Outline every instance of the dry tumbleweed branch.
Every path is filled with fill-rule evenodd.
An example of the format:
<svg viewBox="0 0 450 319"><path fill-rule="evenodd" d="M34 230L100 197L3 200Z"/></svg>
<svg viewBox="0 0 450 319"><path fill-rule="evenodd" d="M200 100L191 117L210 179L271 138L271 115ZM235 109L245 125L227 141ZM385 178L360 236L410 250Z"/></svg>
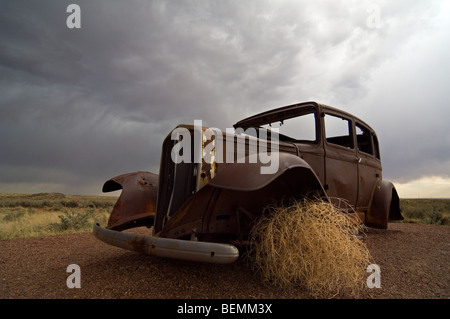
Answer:
<svg viewBox="0 0 450 319"><path fill-rule="evenodd" d="M362 225L356 225L354 221L330 203L322 201L305 201L296 202L289 206L269 206L253 228L250 238L254 264L261 273L264 280L281 287L287 287L293 284L299 284L309 290L313 296L323 298L333 297L346 288L354 297L365 284L365 269L370 264L371 256L365 244L355 236L362 231Z"/></svg>

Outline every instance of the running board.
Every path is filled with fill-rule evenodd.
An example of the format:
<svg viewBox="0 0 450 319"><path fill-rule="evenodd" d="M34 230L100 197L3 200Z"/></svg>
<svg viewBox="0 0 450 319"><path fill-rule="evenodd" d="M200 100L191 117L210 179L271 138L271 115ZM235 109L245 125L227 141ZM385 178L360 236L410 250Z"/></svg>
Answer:
<svg viewBox="0 0 450 319"><path fill-rule="evenodd" d="M117 231L102 228L98 223L94 225L93 233L96 238L108 244L118 247L137 252L155 256L179 259L199 262L203 262L223 264L231 263L237 260L239 256L239 251L235 246L228 244L205 242L184 240L143 235Z"/></svg>

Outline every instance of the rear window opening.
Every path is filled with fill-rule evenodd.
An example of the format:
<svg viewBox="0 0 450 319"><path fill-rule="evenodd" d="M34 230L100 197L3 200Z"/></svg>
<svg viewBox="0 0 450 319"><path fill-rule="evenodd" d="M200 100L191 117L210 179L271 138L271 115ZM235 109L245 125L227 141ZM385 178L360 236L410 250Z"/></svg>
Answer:
<svg viewBox="0 0 450 319"><path fill-rule="evenodd" d="M368 129L360 125L356 124L356 132L358 151L366 153L374 156L374 152L372 142L372 135Z"/></svg>
<svg viewBox="0 0 450 319"><path fill-rule="evenodd" d="M337 116L326 114L325 116L325 120L326 142L345 147L350 149L354 148L353 143L351 132L351 122L347 119Z"/></svg>

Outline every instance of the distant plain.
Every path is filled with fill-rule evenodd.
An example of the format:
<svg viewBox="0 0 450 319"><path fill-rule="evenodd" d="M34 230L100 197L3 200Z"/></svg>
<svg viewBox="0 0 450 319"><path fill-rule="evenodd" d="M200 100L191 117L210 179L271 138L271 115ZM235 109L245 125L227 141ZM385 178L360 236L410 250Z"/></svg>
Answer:
<svg viewBox="0 0 450 319"><path fill-rule="evenodd" d="M118 197L114 196L93 196L67 195L59 193L15 194L2 193L0 197L0 240L14 238L38 237L43 236L88 231L92 230L93 224L97 222L102 226L106 225L109 215ZM450 199L400 199L400 207L406 223L413 223L443 225L450 225Z"/></svg>

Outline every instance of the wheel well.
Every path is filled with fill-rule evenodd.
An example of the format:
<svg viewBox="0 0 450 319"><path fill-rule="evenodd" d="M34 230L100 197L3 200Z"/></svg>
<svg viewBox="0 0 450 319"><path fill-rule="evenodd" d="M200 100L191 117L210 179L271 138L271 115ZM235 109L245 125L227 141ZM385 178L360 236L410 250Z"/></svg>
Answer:
<svg viewBox="0 0 450 319"><path fill-rule="evenodd" d="M392 193L390 206L389 211L389 220L402 220L404 219L402 215L401 216L400 205L400 201L399 197L395 188L393 186L392 191Z"/></svg>

